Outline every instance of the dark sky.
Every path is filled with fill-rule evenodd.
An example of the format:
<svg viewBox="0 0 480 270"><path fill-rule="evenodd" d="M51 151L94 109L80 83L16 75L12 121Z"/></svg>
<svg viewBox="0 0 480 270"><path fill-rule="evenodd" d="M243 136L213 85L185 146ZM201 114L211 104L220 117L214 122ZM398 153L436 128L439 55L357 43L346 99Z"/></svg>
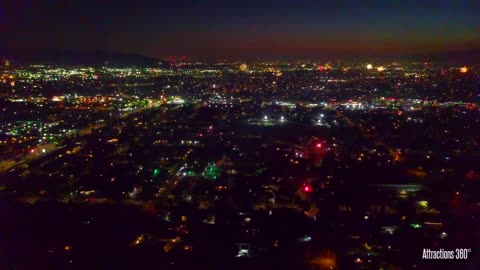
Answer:
<svg viewBox="0 0 480 270"><path fill-rule="evenodd" d="M321 56L330 54L387 55L418 54L480 49L480 0L385 0L381 1L357 0L308 1L298 0L260 0L252 1L246 0L202 1L186 0L158 1L88 0L73 1L63 0L0 0L0 47L7 48L37 49L96 50L135 53L158 57L170 55L185 55L193 57Z"/></svg>

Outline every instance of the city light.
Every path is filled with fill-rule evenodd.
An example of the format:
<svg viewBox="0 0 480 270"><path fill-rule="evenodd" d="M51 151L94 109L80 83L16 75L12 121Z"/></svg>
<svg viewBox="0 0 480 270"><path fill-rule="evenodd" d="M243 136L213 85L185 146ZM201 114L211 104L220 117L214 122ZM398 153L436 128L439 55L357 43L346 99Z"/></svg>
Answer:
<svg viewBox="0 0 480 270"><path fill-rule="evenodd" d="M463 67L461 67L460 70L461 73L466 73L470 70L465 66Z"/></svg>
<svg viewBox="0 0 480 270"><path fill-rule="evenodd" d="M306 192L311 192L312 191L312 187L309 185L304 185L303 187L303 191Z"/></svg>
<svg viewBox="0 0 480 270"><path fill-rule="evenodd" d="M377 71L382 72L386 69L384 68L386 67L380 66L378 68L377 66Z"/></svg>
<svg viewBox="0 0 480 270"><path fill-rule="evenodd" d="M240 70L240 71L244 72L248 70L248 68L247 64L243 63L244 64L241 64L239 68Z"/></svg>
<svg viewBox="0 0 480 270"><path fill-rule="evenodd" d="M366 68L369 70L373 69L373 65L371 64L367 64Z"/></svg>

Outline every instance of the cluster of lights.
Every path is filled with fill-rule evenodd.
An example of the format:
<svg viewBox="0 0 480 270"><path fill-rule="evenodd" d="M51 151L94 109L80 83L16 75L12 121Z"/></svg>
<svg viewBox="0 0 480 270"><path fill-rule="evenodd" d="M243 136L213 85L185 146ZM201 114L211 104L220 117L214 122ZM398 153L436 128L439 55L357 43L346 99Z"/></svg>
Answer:
<svg viewBox="0 0 480 270"><path fill-rule="evenodd" d="M385 71L386 68L382 66L378 66L377 68L376 66L376 70L379 72L381 72ZM375 67L371 64L367 64L366 67L367 70L371 70Z"/></svg>

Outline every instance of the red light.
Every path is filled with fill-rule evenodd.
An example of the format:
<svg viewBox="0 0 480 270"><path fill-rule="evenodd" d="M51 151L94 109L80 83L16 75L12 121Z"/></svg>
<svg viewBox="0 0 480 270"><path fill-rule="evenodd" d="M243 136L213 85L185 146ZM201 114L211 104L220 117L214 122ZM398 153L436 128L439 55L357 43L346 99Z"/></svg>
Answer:
<svg viewBox="0 0 480 270"><path fill-rule="evenodd" d="M317 143L316 146L316 148L321 148L322 146L322 144L321 143Z"/></svg>
<svg viewBox="0 0 480 270"><path fill-rule="evenodd" d="M31 149L30 152L33 153L34 153L34 149Z"/></svg>
<svg viewBox="0 0 480 270"><path fill-rule="evenodd" d="M320 71L324 71L325 69L325 67L320 65L319 65L317 69Z"/></svg>
<svg viewBox="0 0 480 270"><path fill-rule="evenodd" d="M303 188L303 191L306 192L311 192L312 190L312 189L309 185L305 185Z"/></svg>

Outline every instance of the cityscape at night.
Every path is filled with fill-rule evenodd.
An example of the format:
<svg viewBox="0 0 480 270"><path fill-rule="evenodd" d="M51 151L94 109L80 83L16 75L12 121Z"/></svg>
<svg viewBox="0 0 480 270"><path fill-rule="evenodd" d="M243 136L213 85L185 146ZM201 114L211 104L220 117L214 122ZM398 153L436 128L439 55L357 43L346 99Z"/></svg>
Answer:
<svg viewBox="0 0 480 270"><path fill-rule="evenodd" d="M69 1L13 1L0 5L0 223L0 269L378 269L466 269L480 269L480 18L478 1L297 1L220 2L188 0L170 4L164 1Z"/></svg>

